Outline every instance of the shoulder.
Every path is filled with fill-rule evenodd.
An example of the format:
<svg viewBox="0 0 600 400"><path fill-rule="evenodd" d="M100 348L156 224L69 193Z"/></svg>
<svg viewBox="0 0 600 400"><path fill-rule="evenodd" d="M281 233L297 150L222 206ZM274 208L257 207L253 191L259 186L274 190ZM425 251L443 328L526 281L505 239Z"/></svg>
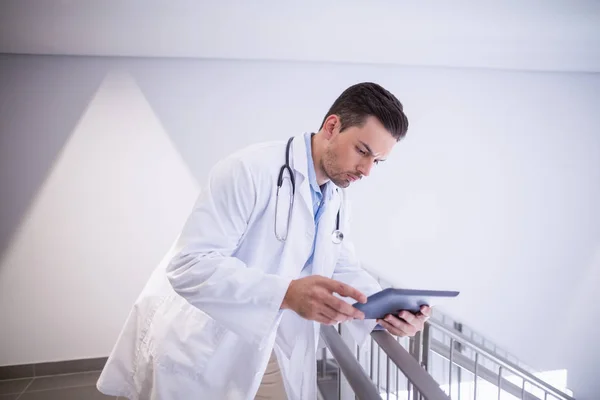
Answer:
<svg viewBox="0 0 600 400"><path fill-rule="evenodd" d="M285 155L286 141L272 141L254 144L241 149L231 154L229 157L237 160L249 168L254 171L270 170L275 162L281 161L282 165L285 159Z"/></svg>
<svg viewBox="0 0 600 400"><path fill-rule="evenodd" d="M243 176L250 180L255 184L260 184L265 179L270 179L280 171L277 167L278 163L284 164L285 156L286 141L270 141L250 145L235 151L216 163L211 172L211 176Z"/></svg>

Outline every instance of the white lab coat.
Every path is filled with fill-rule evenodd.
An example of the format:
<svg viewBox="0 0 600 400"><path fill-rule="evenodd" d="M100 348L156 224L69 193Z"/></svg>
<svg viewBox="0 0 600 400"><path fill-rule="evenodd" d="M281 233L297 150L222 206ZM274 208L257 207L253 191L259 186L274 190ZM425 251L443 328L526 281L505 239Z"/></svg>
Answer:
<svg viewBox="0 0 600 400"><path fill-rule="evenodd" d="M345 282L369 295L381 290L377 281L361 268L354 254L349 229L349 208L342 190L332 185L326 196L325 209L316 232L308 177L306 144L303 136L296 136L292 144L291 161L296 180L296 192L288 237L284 243L277 240L274 233L277 176L285 158L285 142L266 143L245 148L215 165L174 249L174 254L158 266L135 303L97 384L98 389L105 394L143 400L249 400L254 398L271 353L275 348L289 400L313 400L317 398L316 363L320 324L302 318L290 310L279 310L291 279L298 278L310 254L315 233L317 237L311 272ZM375 321L354 321L348 324L357 342L362 343L375 325ZM331 237L341 203L340 228L346 235L342 244L333 244ZM278 224L285 220L289 202L286 192L281 192Z"/></svg>

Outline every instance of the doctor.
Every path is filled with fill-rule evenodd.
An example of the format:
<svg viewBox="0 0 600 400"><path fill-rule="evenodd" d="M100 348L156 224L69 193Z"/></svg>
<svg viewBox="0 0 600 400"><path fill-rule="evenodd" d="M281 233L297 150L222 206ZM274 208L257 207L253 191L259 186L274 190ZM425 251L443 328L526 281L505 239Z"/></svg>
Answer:
<svg viewBox="0 0 600 400"><path fill-rule="evenodd" d="M298 135L288 141L258 144L241 150L221 161L214 167L172 252L155 270L134 305L97 384L101 392L134 400L233 400L272 399L313 400L317 398L316 363L320 325L345 322L358 343L363 343L377 322L394 335L403 336L412 335L422 329L430 310L425 307L416 315L404 311L400 318L389 316L380 321L364 320L364 315L350 304L382 289L374 279L362 269L354 254L350 229L350 209L344 190L353 182L369 175L373 167L387 158L395 145L407 132L408 122L400 102L388 91L375 83L361 83L346 89L328 111L317 134Z"/></svg>

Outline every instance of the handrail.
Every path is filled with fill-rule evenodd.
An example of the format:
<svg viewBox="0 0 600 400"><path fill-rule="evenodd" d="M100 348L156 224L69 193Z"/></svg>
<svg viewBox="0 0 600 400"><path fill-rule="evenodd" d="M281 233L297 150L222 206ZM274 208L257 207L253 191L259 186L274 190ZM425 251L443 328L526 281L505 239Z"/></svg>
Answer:
<svg viewBox="0 0 600 400"><path fill-rule="evenodd" d="M332 326L321 325L321 336L334 357L343 374L347 377L348 381L356 395L361 400L381 400L381 396L373 383L362 368L354 355L343 341L336 329Z"/></svg>
<svg viewBox="0 0 600 400"><path fill-rule="evenodd" d="M371 333L371 335L381 348L425 398L429 400L451 400L440 387L434 379L405 348L400 345L387 331L381 330L376 330Z"/></svg>
<svg viewBox="0 0 600 400"><path fill-rule="evenodd" d="M439 322L429 318L428 324L439 330L453 339L470 348L494 362L514 373L523 379L527 380L531 383L558 398L565 400L575 400L574 398L550 385L534 375L526 371L514 364L497 356L492 352L469 340L469 338L448 328Z"/></svg>

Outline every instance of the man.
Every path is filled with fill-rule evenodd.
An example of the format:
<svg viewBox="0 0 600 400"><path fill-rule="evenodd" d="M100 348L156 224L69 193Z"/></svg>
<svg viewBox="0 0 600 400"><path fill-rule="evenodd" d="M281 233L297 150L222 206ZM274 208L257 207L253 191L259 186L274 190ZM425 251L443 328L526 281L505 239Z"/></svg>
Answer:
<svg viewBox="0 0 600 400"><path fill-rule="evenodd" d="M364 315L349 303L365 302L367 296L381 290L376 281L362 269L354 254L349 226L350 212L344 190L353 182L369 175L373 167L387 158L396 143L406 135L408 124L402 105L391 93L375 83L361 83L344 90L327 113L317 133L297 136L284 143L264 143L246 148L224 159L214 167L177 243L175 254L156 270L138 299L97 385L103 393L133 399L275 399L312 400L316 398L316 361L320 324L345 323L357 342L362 343L377 323L396 336L413 335L422 328L430 311L426 306L416 315L406 312L377 321L364 320Z"/></svg>

